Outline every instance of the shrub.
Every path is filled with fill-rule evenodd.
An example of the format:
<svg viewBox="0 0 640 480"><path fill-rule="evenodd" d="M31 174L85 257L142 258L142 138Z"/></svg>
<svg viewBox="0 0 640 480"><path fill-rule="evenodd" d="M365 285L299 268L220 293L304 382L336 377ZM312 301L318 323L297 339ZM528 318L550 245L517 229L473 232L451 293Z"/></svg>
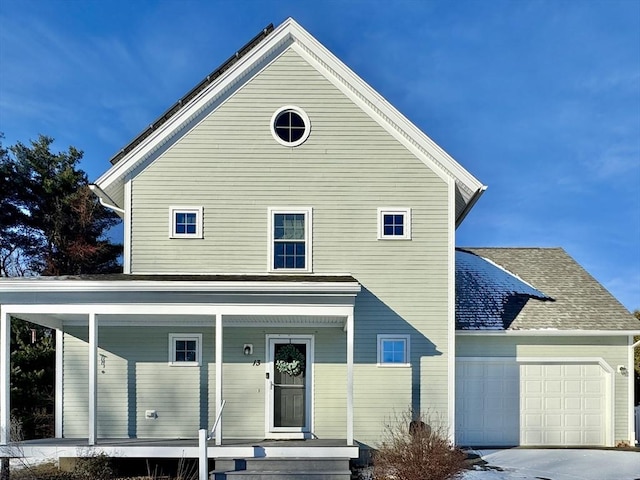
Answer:
<svg viewBox="0 0 640 480"><path fill-rule="evenodd" d="M375 480L445 480L459 478L466 467L465 461L466 455L449 440L448 430L442 421L438 420L434 415L413 415L410 411L396 416L386 425L381 446L374 454L373 461L374 465L373 474Z"/></svg>
<svg viewBox="0 0 640 480"><path fill-rule="evenodd" d="M113 459L103 454L98 454L98 455L82 458L78 458L74 471L74 472L79 478L89 480L109 480L114 476L113 463Z"/></svg>

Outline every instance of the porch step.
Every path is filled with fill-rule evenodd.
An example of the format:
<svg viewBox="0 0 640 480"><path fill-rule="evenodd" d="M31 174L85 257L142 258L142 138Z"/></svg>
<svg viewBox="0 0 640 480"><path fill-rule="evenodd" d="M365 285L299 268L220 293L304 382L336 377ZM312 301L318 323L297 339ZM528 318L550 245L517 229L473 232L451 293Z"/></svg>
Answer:
<svg viewBox="0 0 640 480"><path fill-rule="evenodd" d="M215 469L210 475L210 480L292 480L296 479L307 480L350 480L349 458L299 458L295 457L283 458L264 458L230 459L215 459Z"/></svg>

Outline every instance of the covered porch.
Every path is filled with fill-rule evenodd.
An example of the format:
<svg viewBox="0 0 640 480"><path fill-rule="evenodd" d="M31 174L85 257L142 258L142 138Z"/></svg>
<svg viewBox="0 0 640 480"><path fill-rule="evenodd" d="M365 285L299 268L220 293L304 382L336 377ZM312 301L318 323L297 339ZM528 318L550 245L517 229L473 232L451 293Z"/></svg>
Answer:
<svg viewBox="0 0 640 480"><path fill-rule="evenodd" d="M1 282L0 329L0 450L28 457L80 456L93 451L115 456L198 457L198 429L207 428L211 433L207 448L209 458L236 456L358 456L353 429L353 359L355 299L361 286L351 277L200 276L196 277L119 275L87 278L41 279L14 279ZM10 370L9 337L12 316L52 328L56 334L55 438L10 444ZM275 366L278 353L287 343L297 348L305 358L305 370L293 380L284 378ZM328 395L324 386L337 382Z"/></svg>

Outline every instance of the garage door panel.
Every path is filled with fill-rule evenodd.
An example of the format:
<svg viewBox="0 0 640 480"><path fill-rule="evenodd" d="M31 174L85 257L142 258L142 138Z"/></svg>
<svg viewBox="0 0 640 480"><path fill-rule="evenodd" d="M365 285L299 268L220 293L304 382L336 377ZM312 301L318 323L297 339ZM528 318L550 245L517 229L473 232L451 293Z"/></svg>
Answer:
<svg viewBox="0 0 640 480"><path fill-rule="evenodd" d="M522 364L521 369L521 383L524 387L521 417L525 419L522 423L521 441L522 445L603 445L605 441L605 377L602 368L596 364Z"/></svg>
<svg viewBox="0 0 640 480"><path fill-rule="evenodd" d="M517 445L519 440L519 367L513 360L507 359L507 362L479 361L468 362L462 361L456 365L456 422L457 442L462 445L494 445L498 446Z"/></svg>

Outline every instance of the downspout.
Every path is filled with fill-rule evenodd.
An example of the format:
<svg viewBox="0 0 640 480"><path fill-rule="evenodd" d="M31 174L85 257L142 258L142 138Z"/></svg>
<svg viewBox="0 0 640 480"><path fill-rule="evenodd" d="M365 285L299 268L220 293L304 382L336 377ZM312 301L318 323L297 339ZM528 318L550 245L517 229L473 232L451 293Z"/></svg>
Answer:
<svg viewBox="0 0 640 480"><path fill-rule="evenodd" d="M640 340L639 340L632 344L633 336L630 337L629 362L630 372L628 373L629 377L629 395L631 407L630 417L631 431L630 445L633 446L637 443L640 443L639 429L638 426L640 423L640 405L636 406L634 403L635 367L635 359L634 350L640 346Z"/></svg>
<svg viewBox="0 0 640 480"><path fill-rule="evenodd" d="M116 206L115 203L101 188L94 184L90 184L89 187L92 192L97 196L101 205L109 209L114 211L120 215L118 216L123 216L126 212L122 209Z"/></svg>

